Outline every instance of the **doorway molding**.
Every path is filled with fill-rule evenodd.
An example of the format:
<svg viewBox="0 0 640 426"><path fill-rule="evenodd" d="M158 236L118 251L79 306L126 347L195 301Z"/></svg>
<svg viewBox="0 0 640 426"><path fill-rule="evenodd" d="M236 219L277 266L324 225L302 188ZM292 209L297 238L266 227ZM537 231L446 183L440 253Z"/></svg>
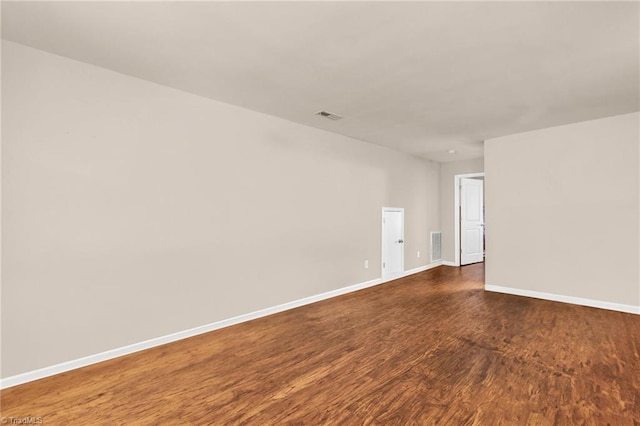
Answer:
<svg viewBox="0 0 640 426"><path fill-rule="evenodd" d="M454 265L459 267L461 263L460 254L460 193L461 179L464 178L485 177L485 172L472 173L458 174L454 175Z"/></svg>

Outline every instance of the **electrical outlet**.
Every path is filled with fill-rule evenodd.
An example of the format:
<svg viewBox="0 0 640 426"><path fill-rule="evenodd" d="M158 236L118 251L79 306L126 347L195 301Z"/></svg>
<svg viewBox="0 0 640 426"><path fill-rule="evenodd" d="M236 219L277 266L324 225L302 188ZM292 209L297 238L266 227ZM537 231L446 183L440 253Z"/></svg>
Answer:
<svg viewBox="0 0 640 426"><path fill-rule="evenodd" d="M367 269L368 269L369 265L368 260L365 260L364 263L364 268Z"/></svg>
<svg viewBox="0 0 640 426"><path fill-rule="evenodd" d="M420 258L421 254L420 251L417 251L417 258Z"/></svg>

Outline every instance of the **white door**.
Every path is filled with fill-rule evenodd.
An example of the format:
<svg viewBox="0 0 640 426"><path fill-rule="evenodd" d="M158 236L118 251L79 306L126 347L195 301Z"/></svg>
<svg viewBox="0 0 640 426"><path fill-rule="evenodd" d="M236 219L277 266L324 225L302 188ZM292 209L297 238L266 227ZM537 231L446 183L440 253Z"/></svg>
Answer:
<svg viewBox="0 0 640 426"><path fill-rule="evenodd" d="M483 181L477 179L461 178L460 196L461 218L460 234L461 260L461 265L465 265L484 261L484 234L483 201Z"/></svg>
<svg viewBox="0 0 640 426"><path fill-rule="evenodd" d="M403 235L404 221L404 209L383 209L382 228L382 275L385 277L399 276L404 271L403 256L404 239Z"/></svg>

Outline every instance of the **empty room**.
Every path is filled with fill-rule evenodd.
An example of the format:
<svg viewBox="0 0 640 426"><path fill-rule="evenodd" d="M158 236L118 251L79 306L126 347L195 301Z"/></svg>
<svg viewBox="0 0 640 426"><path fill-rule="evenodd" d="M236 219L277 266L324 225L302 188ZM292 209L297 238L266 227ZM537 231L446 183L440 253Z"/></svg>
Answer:
<svg viewBox="0 0 640 426"><path fill-rule="evenodd" d="M1 1L1 254L0 417L3 424L88 425L433 425L640 425L640 1L253 2L179 1Z"/></svg>

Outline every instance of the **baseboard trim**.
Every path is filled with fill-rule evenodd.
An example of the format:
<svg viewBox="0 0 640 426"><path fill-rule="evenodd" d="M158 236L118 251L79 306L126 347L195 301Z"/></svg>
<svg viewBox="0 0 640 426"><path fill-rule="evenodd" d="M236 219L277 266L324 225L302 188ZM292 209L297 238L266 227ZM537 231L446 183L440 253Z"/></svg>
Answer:
<svg viewBox="0 0 640 426"><path fill-rule="evenodd" d="M443 261L442 264L446 266L458 267L456 266L459 266L454 263L456 262L447 261Z"/></svg>
<svg viewBox="0 0 640 426"><path fill-rule="evenodd" d="M488 291L520 296L530 297L540 299L566 303L597 308L635 314L640 314L640 306L621 304L563 295L540 292L520 289L493 285L485 284L485 290Z"/></svg>
<svg viewBox="0 0 640 426"><path fill-rule="evenodd" d="M405 271L402 275L402 277L405 277L411 275L431 269L442 265L442 261L435 261L435 262L425 265L409 270Z"/></svg>
<svg viewBox="0 0 640 426"><path fill-rule="evenodd" d="M0 389L4 389L66 372L116 358L202 334L212 331L292 309L342 295L364 289L440 266L440 261L403 272L397 277L385 279L379 278L300 299L216 322L140 342L88 356L32 371L8 377L0 380Z"/></svg>

